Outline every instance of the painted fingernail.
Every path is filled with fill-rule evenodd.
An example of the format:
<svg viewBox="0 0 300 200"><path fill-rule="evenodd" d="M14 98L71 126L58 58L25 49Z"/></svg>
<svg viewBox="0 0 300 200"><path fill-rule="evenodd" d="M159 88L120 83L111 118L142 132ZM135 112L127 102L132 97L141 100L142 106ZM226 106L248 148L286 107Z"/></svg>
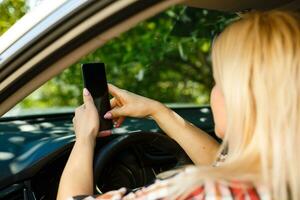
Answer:
<svg viewBox="0 0 300 200"><path fill-rule="evenodd" d="M126 188L124 187L123 187L118 190L118 191L122 193L125 193L126 192Z"/></svg>
<svg viewBox="0 0 300 200"><path fill-rule="evenodd" d="M90 94L88 90L85 88L83 89L83 93L86 97L87 96Z"/></svg>
<svg viewBox="0 0 300 200"><path fill-rule="evenodd" d="M111 119L112 118L112 114L109 112L107 112L104 116L105 119Z"/></svg>
<svg viewBox="0 0 300 200"><path fill-rule="evenodd" d="M101 131L99 134L100 137L106 137L112 134L112 131L110 130L104 130L106 131Z"/></svg>

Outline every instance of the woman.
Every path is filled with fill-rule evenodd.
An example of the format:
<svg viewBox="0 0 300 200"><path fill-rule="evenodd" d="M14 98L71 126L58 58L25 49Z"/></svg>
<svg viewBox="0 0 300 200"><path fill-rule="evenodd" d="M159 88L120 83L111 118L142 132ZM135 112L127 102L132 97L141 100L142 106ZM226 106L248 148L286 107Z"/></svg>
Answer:
<svg viewBox="0 0 300 200"><path fill-rule="evenodd" d="M222 138L224 143L220 146L206 134L186 121L159 102L139 96L113 86L109 84L109 91L114 97L111 102L113 109L107 113L104 117L115 119L118 127L122 122L125 116L138 117L151 116L167 134L178 142L198 166L188 167L177 175L167 180L160 181L135 193L125 195L124 187L117 191L113 191L98 197L98 199L195 199L213 199L217 198L236 199L253 199L296 200L300 199L300 163L299 159L300 151L300 18L295 14L282 11L267 11L265 12L253 12L246 15L226 28L214 42L212 55L214 78L216 83L211 94L211 105L216 126L215 131ZM96 109L88 92L85 88L84 93L84 105L76 109L74 120L76 139L75 145L62 175L57 199L64 199L68 197L80 195L90 195L93 191L92 169L93 149L99 126ZM225 161L218 162L218 167L210 166L226 148L227 153Z"/></svg>

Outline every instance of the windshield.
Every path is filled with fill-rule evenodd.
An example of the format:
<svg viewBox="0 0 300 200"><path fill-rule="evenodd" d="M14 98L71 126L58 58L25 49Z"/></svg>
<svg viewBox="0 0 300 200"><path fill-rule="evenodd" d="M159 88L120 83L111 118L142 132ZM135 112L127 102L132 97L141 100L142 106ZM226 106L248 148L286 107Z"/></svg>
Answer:
<svg viewBox="0 0 300 200"><path fill-rule="evenodd" d="M157 100L172 106L196 106L209 104L210 91L213 85L212 72L210 56L211 41L215 34L220 31L232 20L236 18L235 14L204 10L204 9L189 8L185 6L175 6L145 21L141 22L133 28L108 42L100 48L81 59L78 63L74 64L57 76L50 80L4 115L4 117L53 113L73 112L74 108L82 103L82 98L81 93L82 89L81 64L88 62L103 62L106 66L107 78L108 82L112 83L122 88Z"/></svg>

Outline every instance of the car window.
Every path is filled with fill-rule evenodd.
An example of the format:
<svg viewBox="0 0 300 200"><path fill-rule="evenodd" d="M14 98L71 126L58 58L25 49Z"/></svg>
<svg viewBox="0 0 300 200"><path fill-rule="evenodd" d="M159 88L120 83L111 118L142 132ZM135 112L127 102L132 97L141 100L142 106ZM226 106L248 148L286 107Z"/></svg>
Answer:
<svg viewBox="0 0 300 200"><path fill-rule="evenodd" d="M88 62L103 62L106 66L107 76L108 82L115 84L117 86L141 95L149 97L170 105L178 106L204 105L209 104L210 91L213 85L212 72L210 56L210 50L213 37L225 27L228 23L236 18L235 14L185 7L187 6L175 6L145 21L141 22L133 28L108 42L103 46L95 51L84 57L80 61L66 69L62 73L50 80L22 101L4 116L14 116L45 113L54 113L71 111L83 102L81 94L82 89L81 64Z"/></svg>

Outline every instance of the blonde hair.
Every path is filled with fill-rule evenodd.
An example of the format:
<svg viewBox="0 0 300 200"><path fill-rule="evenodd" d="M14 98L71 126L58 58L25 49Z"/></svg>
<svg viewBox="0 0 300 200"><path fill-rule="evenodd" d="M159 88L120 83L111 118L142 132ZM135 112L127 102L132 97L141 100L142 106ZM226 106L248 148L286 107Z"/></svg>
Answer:
<svg viewBox="0 0 300 200"><path fill-rule="evenodd" d="M214 42L212 56L214 76L217 84L222 90L225 100L227 116L227 124L225 136L220 152L228 148L227 160L218 167L198 167L195 171L195 176L183 177L186 184L175 190L177 194L181 195L194 185L201 183L207 179L231 181L229 180L238 180L256 185L264 184L271 198L277 200L289 199L294 200L300 199L300 19L298 15L285 11L279 11L252 12L228 26Z"/></svg>

